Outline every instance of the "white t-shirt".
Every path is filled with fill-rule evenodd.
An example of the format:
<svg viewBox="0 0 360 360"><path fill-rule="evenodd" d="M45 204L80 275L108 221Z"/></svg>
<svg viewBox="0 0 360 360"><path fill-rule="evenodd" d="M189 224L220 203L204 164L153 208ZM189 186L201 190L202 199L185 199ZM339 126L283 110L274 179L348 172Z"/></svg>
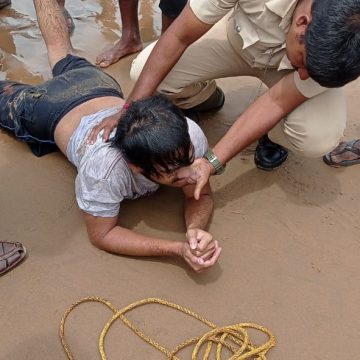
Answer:
<svg viewBox="0 0 360 360"><path fill-rule="evenodd" d="M119 110L119 106L104 109L94 114L91 114L83 117L78 127L70 138L67 148L67 158L77 167L78 173L75 182L75 190L77 202L80 208L84 211L94 216L107 217L114 217L118 215L121 201L125 199L133 199L150 194L158 189L159 185L151 181L142 175L133 173L126 162L122 153L119 149L112 147L110 142L103 142L102 137L100 132L95 143L91 145L86 142L91 129L105 118L114 114ZM191 120L187 119L190 137L195 151L195 158L203 157L208 147L207 139L199 126ZM115 134L115 129L111 135Z"/></svg>

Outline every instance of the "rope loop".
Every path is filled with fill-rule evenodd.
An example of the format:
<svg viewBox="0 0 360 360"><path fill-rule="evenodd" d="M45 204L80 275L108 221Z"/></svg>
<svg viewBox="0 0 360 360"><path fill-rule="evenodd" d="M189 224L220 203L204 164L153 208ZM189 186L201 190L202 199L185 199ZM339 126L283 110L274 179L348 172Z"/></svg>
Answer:
<svg viewBox="0 0 360 360"><path fill-rule="evenodd" d="M66 310L61 320L60 329L60 337L63 348L69 360L75 360L65 339L65 323L70 313L77 307L83 303L88 302L96 302L101 303L110 309L114 314L111 318L104 326L99 337L98 347L102 360L108 360L105 352L104 343L107 333L114 322L119 319L127 326L138 336L165 355L168 360L181 360L176 356L182 349L195 344L192 354L192 360L199 360L199 353L204 351L203 360L209 360L213 345L216 345L215 354L215 360L222 360L222 353L224 348L233 355L227 360L242 360L249 359L266 360L266 354L276 343L274 335L270 331L264 327L253 323L241 323L222 327L218 327L213 323L194 312L177 304L158 298L147 298L133 303L121 309L117 309L110 301L99 297L86 297L75 302ZM196 319L212 329L202 336L192 338L184 341L178 345L171 351L161 345L145 334L127 319L126 313L146 304L157 304L177 310ZM259 346L252 344L249 338L248 329L253 329L265 334L268 338L266 342Z"/></svg>

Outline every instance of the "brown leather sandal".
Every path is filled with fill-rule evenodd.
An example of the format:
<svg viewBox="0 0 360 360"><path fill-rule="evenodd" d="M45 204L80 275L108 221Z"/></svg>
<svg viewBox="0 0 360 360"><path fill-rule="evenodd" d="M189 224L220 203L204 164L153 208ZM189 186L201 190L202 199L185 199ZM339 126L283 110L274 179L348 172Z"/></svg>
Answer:
<svg viewBox="0 0 360 360"><path fill-rule="evenodd" d="M26 249L21 243L17 242L8 242L0 241L0 276L4 274L10 270L18 264L25 258L26 254Z"/></svg>
<svg viewBox="0 0 360 360"><path fill-rule="evenodd" d="M340 167L349 166L357 164L360 164L360 139L357 139L345 142L341 142L334 150L327 154L323 157L323 161L330 166L335 167Z"/></svg>

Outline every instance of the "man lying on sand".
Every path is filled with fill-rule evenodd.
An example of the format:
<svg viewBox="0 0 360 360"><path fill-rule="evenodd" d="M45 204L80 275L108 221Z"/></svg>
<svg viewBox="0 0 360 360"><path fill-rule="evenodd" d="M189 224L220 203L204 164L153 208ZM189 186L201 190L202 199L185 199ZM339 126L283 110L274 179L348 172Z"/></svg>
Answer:
<svg viewBox="0 0 360 360"><path fill-rule="evenodd" d="M106 117L118 112L124 103L120 86L113 78L95 67L86 60L71 54L72 48L64 17L56 0L34 0L38 20L48 51L48 57L54 78L36 87L7 81L0 81L0 125L14 133L17 138L27 142L34 153L40 156L54 150L57 146L77 168L78 172L75 183L76 196L78 204L83 213L90 240L96 247L113 253L136 256L180 256L197 272L215 264L222 250L208 232L204 231L211 215L213 206L209 184L205 187L199 202L193 199L194 185L189 185L187 177L181 177L178 170L191 164L195 158L202 157L207 150L207 141L201 129L193 122L182 115L172 103L161 97L153 97L135 102L128 109L113 134L113 141L105 144L100 137L92 146L86 140L93 126ZM160 239L141 235L117 225L120 204L123 199L131 199L154 192L159 184L182 188L185 196L186 241L182 242Z"/></svg>

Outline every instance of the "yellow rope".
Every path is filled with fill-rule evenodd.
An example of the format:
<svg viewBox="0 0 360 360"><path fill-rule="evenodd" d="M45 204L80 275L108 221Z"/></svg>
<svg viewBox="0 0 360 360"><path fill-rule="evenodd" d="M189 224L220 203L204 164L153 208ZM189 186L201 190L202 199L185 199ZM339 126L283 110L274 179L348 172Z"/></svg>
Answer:
<svg viewBox="0 0 360 360"><path fill-rule="evenodd" d="M119 319L133 331L137 335L145 341L166 355L168 360L181 360L175 355L181 350L193 344L196 344L192 353L192 360L198 360L198 356L201 349L205 347L203 360L208 360L212 349L212 345L216 344L216 360L222 360L221 353L224 348L228 349L233 355L227 360L240 360L249 359L266 360L266 354L275 344L275 338L271 332L262 326L251 323L241 323L229 326L218 327L211 322L190 310L176 304L157 298L148 298L133 303L121 309L117 309L112 303L104 299L97 297L88 297L79 300L70 306L65 312L62 318L60 328L60 336L62 345L69 360L75 360L65 340L65 323L68 316L74 308L85 302L98 302L103 304L113 311L114 315L104 326L99 338L99 350L102 360L107 360L104 345L105 337L113 322ZM201 337L195 337L187 340L177 345L175 349L171 351L167 349L149 337L131 323L124 315L128 312L140 306L151 303L163 305L177 310L198 320L212 329ZM262 332L268 336L268 340L263 345L259 346L254 345L250 342L247 329L252 329Z"/></svg>

